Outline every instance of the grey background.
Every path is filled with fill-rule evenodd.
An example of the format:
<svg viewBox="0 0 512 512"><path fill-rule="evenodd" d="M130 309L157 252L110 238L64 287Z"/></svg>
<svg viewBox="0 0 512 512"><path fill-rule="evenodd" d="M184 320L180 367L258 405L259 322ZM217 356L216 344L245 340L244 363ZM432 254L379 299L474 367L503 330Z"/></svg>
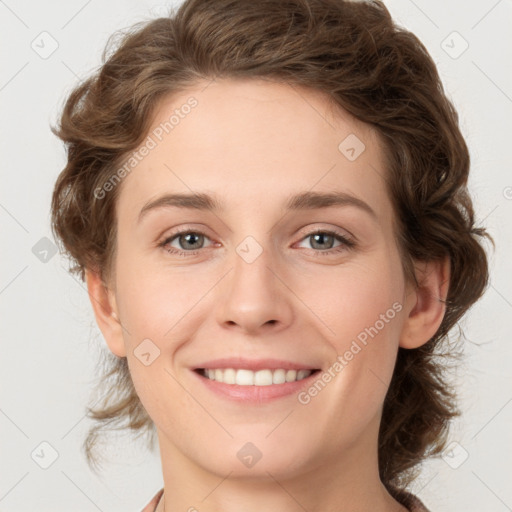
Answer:
<svg viewBox="0 0 512 512"><path fill-rule="evenodd" d="M65 160L64 149L48 128L55 121L64 97L77 82L100 64L100 56L109 35L136 22L166 14L168 3L147 0L14 2L0 1L2 64L0 68L0 99L2 111L0 215L2 259L0 279L1 336L0 379L0 511L139 511L162 485L159 456L134 443L128 436L114 436L108 453L114 459L100 479L88 469L79 447L88 426L84 417L102 339L94 321L84 285L66 272L66 261L50 252L49 205L52 188ZM472 156L471 187L479 220L487 226L498 245L491 257L492 281L487 293L461 324L467 335L466 359L456 375L465 415L453 425L450 437L454 450L427 464L413 489L433 512L475 511L498 512L512 510L511 464L512 456L512 387L510 369L512 346L507 325L512 312L511 253L512 183L510 148L512 101L512 31L512 0L487 1L389 0L385 3L399 23L412 31L424 42L437 64L446 89L457 107ZM40 466L51 462L52 448L59 456L46 470Z"/></svg>

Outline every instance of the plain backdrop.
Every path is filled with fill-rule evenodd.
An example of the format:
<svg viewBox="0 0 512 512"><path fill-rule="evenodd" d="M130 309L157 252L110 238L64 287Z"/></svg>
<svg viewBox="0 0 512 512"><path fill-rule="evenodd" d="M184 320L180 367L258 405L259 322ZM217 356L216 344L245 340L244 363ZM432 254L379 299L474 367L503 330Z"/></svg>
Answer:
<svg viewBox="0 0 512 512"><path fill-rule="evenodd" d="M5 0L0 2L0 37L1 41L0 98L2 113L0 215L1 250L0 298L1 318L0 397L0 510L6 512L35 511L139 511L162 485L159 456L125 436L114 437L109 452L112 462L100 478L89 470L80 448L88 424L84 416L95 374L101 335L95 324L84 285L68 273L66 261L53 253L49 223L49 205L53 185L66 160L63 147L48 127L56 121L62 102L73 86L100 64L100 56L109 35L134 23L166 14L171 3L138 0L45 2ZM484 298L474 306L461 324L467 336L465 361L456 375L464 416L454 424L450 434L451 452L426 464L413 489L433 512L504 512L512 509L512 390L511 373L512 345L508 327L512 312L511 241L512 199L511 148L512 124L512 2L508 0L387 0L386 4L397 22L415 33L425 44L437 64L447 93L459 111L461 126L472 155L471 187L478 217L496 239L497 249L491 256L492 281Z"/></svg>

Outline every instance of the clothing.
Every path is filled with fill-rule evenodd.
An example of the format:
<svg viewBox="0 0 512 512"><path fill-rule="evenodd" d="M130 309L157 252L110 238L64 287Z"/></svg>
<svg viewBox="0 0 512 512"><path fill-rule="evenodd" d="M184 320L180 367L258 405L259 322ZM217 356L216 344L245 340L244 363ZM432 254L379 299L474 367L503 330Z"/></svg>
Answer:
<svg viewBox="0 0 512 512"><path fill-rule="evenodd" d="M419 499L414 495L405 491L396 491L392 496L403 505L408 508L410 512L430 512ZM161 489L154 497L151 501L141 512L155 512L157 506L160 500L163 493L163 489Z"/></svg>
<svg viewBox="0 0 512 512"><path fill-rule="evenodd" d="M153 498L148 505L146 505L142 511L143 512L155 512L157 506L163 494L164 489L162 488Z"/></svg>

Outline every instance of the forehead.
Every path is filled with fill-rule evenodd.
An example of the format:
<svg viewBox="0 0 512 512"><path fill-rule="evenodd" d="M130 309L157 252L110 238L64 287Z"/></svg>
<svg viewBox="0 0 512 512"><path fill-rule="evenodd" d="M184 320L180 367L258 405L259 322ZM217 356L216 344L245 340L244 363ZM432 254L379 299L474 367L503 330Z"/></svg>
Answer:
<svg viewBox="0 0 512 512"><path fill-rule="evenodd" d="M139 156L136 164L123 182L118 208L140 210L146 202L165 192L207 192L226 199L226 206L264 208L282 200L284 195L307 191L327 192L339 189L365 200L382 213L390 207L385 188L383 154L379 136L371 126L363 123L341 109L334 109L324 94L293 85L257 80L224 79L200 84L163 99L155 111L147 137L137 151Z"/></svg>

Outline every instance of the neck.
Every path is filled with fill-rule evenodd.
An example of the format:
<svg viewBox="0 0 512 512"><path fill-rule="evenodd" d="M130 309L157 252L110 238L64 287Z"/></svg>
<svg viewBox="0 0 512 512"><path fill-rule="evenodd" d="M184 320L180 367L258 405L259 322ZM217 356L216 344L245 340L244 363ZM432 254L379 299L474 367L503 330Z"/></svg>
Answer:
<svg viewBox="0 0 512 512"><path fill-rule="evenodd" d="M384 512L407 512L407 509L394 500L380 480L378 473L377 450L352 448L341 456L337 454L329 459L323 457L321 461L312 461L307 470L301 469L291 472L289 466L281 472L274 468L270 471L261 467L249 476L236 473L234 468L223 473L207 470L186 457L163 437L159 431L160 447L164 480L164 494L155 512L187 511L192 512L237 512L242 509L246 512L259 512L263 510L279 510L283 512L325 511L332 512L364 512L376 510Z"/></svg>

